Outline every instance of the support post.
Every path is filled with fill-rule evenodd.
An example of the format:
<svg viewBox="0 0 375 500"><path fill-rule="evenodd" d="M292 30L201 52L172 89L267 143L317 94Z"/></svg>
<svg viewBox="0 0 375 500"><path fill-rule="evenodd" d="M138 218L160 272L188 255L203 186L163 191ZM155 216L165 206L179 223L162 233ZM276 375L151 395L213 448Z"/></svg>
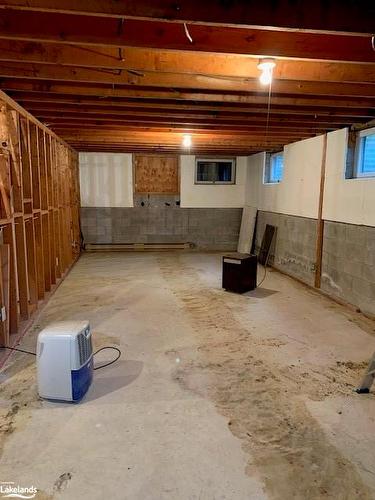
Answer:
<svg viewBox="0 0 375 500"><path fill-rule="evenodd" d="M318 207L317 228L316 255L315 280L315 287L320 289L321 285L322 265L323 244L324 230L323 209L326 167L327 139L327 134L325 133L323 137L322 159L321 164L321 173L320 184L319 203Z"/></svg>

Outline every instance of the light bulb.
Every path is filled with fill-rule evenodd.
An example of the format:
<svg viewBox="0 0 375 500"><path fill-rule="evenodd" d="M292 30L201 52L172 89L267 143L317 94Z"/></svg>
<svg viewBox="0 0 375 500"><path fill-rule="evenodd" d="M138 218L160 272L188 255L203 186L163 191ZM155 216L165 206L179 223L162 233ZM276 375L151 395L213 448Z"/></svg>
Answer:
<svg viewBox="0 0 375 500"><path fill-rule="evenodd" d="M191 135L184 135L183 138L182 144L184 148L190 148L192 144L192 139Z"/></svg>
<svg viewBox="0 0 375 500"><path fill-rule="evenodd" d="M265 85L269 85L272 81L272 69L266 68L262 71L262 72L259 79L261 84Z"/></svg>
<svg viewBox="0 0 375 500"><path fill-rule="evenodd" d="M269 58L270 59L261 59L257 67L261 70L261 74L259 78L261 84L266 85L270 85L272 81L273 74L273 70L276 65L275 61L274 60Z"/></svg>

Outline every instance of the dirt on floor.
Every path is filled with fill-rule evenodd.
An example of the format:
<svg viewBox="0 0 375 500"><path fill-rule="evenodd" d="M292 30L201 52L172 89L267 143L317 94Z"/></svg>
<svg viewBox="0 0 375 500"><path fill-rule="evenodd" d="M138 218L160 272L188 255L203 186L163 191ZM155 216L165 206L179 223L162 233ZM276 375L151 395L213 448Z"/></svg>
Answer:
<svg viewBox="0 0 375 500"><path fill-rule="evenodd" d="M304 500L333 499L337 500L372 499L375 494L364 483L356 467L331 444L318 422L311 415L306 406L306 400L321 401L331 396L343 395L351 403L353 388L361 377L368 361L357 362L338 360L323 369L313 364L292 362L281 364L275 361L271 353L287 344L280 338L266 338L256 329L244 328L224 299L224 292L205 285L195 270L176 254L167 260L160 258L158 264L165 279L189 318L195 333L195 347L176 351L167 351L165 355L182 359L173 373L174 380L184 388L212 401L218 411L226 418L230 431L241 440L242 446L248 457L247 472L251 476L261 474L269 498L277 500ZM14 432L23 428L31 417L32 411L42 408L36 388L35 360L27 355L16 353L4 373L4 381L0 386L0 400L8 403L0 411L0 457L6 439ZM69 484L71 473L67 472L57 478L51 495L39 490L36 500L50 500ZM327 301L327 307L341 308L344 315L367 331L374 332L374 324L358 315ZM107 343L118 344L118 338L96 330L94 337L96 350ZM57 306L51 306L43 321L48 322L51 316L56 320L56 307L63 318L60 302ZM42 325L37 322L28 334L28 339L34 338ZM83 304L72 304L73 298L66 297L66 308L79 307ZM102 314L99 300L98 314ZM202 386L202 373L206 382Z"/></svg>
<svg viewBox="0 0 375 500"><path fill-rule="evenodd" d="M242 326L216 290L204 286L194 269L188 267L176 256L167 265L163 259L159 261L162 273L193 322L198 344L196 352L166 352L171 356L179 355L184 362L179 364L174 374L175 380L185 388L211 399L220 413L228 419L228 425L232 433L241 439L243 449L250 455L247 471L250 475L260 471L269 497L278 500L292 499L309 500L328 498L337 500L370 499L375 495L363 482L355 466L349 461L330 443L322 429L306 408L305 399L322 400L332 395L341 394L352 398L352 390L366 366L366 361L358 363L339 361L323 371L314 365L300 364L279 365L270 356L270 345L274 350L284 343L277 339L262 339ZM202 394L201 376L203 371L209 381Z"/></svg>
<svg viewBox="0 0 375 500"><path fill-rule="evenodd" d="M15 353L13 358L2 374L5 380L0 385L0 400L11 403L4 408L0 408L0 458L1 458L6 440L11 434L24 428L27 424L32 415L32 410L38 409L42 409L42 401L37 392L35 359L31 355L20 353ZM67 483L71 478L71 473L68 472L61 475L55 482L52 495L38 489L35 500L52 500L55 494L64 489ZM94 349L96 350L106 345L111 344L118 345L119 341L118 337L106 335L104 332L96 331L94 337ZM36 337L42 326L37 321L32 327L28 333L28 340L34 339L34 344L36 344Z"/></svg>

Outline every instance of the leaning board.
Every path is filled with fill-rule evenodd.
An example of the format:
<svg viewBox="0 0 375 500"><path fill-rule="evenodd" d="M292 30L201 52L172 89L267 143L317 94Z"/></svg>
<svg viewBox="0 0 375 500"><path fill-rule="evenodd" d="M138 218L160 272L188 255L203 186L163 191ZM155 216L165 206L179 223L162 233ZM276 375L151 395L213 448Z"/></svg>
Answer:
<svg viewBox="0 0 375 500"><path fill-rule="evenodd" d="M240 253L250 253L252 246L254 234L255 224L257 212L257 208L249 206L246 206L243 208L241 225L239 238L237 250Z"/></svg>

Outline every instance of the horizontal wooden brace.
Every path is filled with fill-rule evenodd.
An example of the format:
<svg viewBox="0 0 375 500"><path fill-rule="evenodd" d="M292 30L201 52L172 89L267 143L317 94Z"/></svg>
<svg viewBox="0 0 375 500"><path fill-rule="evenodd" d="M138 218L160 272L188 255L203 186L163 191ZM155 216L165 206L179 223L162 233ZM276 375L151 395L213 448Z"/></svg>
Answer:
<svg viewBox="0 0 375 500"><path fill-rule="evenodd" d="M303 0L265 0L261 2L253 0L231 2L230 7L224 2L218 2L214 0L207 0L203 3L198 0L179 0L178 4L169 0L160 0L154 3L147 0L129 0L121 2L117 0L108 0L104 2L99 0L4 0L1 7L31 11L65 13L73 13L88 16L99 16L132 19L148 19L171 22L197 23L220 26L234 26L263 27L268 29L308 31L316 32L373 34L373 20L375 16L375 8L372 0L352 1L332 0L328 2L324 0L318 0L308 3Z"/></svg>
<svg viewBox="0 0 375 500"><path fill-rule="evenodd" d="M99 97L103 99L125 98L135 100L164 100L225 103L254 104L267 103L268 97L266 91L253 92L249 89L245 92L227 90L175 89L169 89L150 87L123 87L106 84L95 84L89 83L20 79L4 78L0 78L0 85L6 92L32 92L36 94L61 94L88 97ZM321 107L351 108L361 106L375 108L375 97L320 95L309 95L289 94L285 95L272 91L272 103L296 106L313 105Z"/></svg>
<svg viewBox="0 0 375 500"><path fill-rule="evenodd" d="M366 36L342 35L284 31L277 30L214 26L196 24L188 27L193 43L188 40L183 26L178 24L154 21L128 19L123 23L116 18L91 16L82 21L82 16L41 12L24 12L4 9L0 15L0 37L6 39L94 46L99 47L145 47L163 50L182 50L186 51L251 55L259 57L265 56L349 62L375 62L375 56L371 46L371 33ZM361 17L365 17L361 11Z"/></svg>

